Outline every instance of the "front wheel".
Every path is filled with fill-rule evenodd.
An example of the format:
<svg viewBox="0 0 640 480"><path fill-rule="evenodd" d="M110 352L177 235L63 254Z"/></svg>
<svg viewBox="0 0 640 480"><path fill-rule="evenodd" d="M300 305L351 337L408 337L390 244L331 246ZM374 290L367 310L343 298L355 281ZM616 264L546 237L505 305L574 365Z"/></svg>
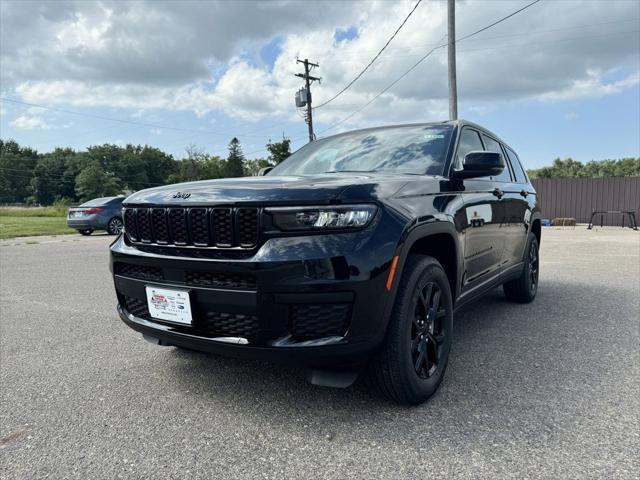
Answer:
<svg viewBox="0 0 640 480"><path fill-rule="evenodd" d="M123 223L121 219L117 217L113 217L108 223L107 228L107 232L111 235L119 235L122 231L123 227Z"/></svg>
<svg viewBox="0 0 640 480"><path fill-rule="evenodd" d="M504 293L508 300L520 303L528 303L534 300L537 293L539 272L539 250L537 238L531 233L528 240L523 270L521 276L514 280L505 283L503 286Z"/></svg>
<svg viewBox="0 0 640 480"><path fill-rule="evenodd" d="M411 255L408 259L400 282L384 345L369 366L369 379L382 394L394 402L405 404L420 404L434 394L442 381L447 365L451 342L453 319L453 307L451 291L447 275L438 261L430 256Z"/></svg>

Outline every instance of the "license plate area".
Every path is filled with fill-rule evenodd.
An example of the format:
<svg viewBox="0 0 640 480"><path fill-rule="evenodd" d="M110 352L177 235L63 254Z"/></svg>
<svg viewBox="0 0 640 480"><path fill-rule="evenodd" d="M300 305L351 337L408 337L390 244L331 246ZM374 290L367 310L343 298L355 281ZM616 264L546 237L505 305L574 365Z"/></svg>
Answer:
<svg viewBox="0 0 640 480"><path fill-rule="evenodd" d="M148 308L150 316L161 320L186 325L192 325L192 313L190 301L190 292L187 290L173 289L151 286L145 286Z"/></svg>

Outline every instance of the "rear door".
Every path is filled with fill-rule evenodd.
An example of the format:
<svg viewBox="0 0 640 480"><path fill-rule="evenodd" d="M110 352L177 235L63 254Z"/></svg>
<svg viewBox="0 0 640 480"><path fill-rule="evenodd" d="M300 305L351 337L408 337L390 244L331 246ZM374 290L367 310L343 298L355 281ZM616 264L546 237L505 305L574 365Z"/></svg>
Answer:
<svg viewBox="0 0 640 480"><path fill-rule="evenodd" d="M522 261L528 233L531 214L530 203L535 195L530 185L516 153L506 145L502 145L513 173L513 180L504 187L505 227L505 248L503 258L503 264L506 268L517 264Z"/></svg>
<svg viewBox="0 0 640 480"><path fill-rule="evenodd" d="M465 268L463 278L463 291L471 289L499 272L504 246L504 240L500 232L500 226L503 215L501 197L498 193L496 179L491 177L464 179L462 192L465 214L462 220L463 228ZM463 127L459 139L455 160L457 165L461 167L464 156L471 151L486 150L478 131L469 127Z"/></svg>

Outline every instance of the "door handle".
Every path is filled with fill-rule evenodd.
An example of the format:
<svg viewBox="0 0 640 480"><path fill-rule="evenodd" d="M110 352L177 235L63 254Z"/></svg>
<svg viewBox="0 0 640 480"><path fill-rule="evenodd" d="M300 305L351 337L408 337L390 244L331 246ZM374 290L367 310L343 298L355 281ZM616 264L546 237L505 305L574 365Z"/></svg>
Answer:
<svg viewBox="0 0 640 480"><path fill-rule="evenodd" d="M523 189L522 191L521 189L520 195L526 198L528 196L528 192L527 191Z"/></svg>
<svg viewBox="0 0 640 480"><path fill-rule="evenodd" d="M499 199L501 199L504 194L504 193L501 189L497 188L495 188L491 193Z"/></svg>

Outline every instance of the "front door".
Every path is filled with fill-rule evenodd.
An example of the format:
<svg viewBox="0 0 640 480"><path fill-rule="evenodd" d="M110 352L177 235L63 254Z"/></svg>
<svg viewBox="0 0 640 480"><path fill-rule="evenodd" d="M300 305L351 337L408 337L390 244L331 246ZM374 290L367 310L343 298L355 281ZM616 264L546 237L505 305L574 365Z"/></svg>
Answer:
<svg viewBox="0 0 640 480"><path fill-rule="evenodd" d="M476 179L464 179L461 192L464 205L464 212L459 221L462 225L462 235L464 247L464 254L463 291L473 288L499 272L504 246L504 239L500 231L500 227L504 214L502 202L502 192L497 188L495 179L489 177ZM465 155L471 151L488 150L484 145L478 132L468 127L464 127L460 135L455 160L460 167Z"/></svg>

